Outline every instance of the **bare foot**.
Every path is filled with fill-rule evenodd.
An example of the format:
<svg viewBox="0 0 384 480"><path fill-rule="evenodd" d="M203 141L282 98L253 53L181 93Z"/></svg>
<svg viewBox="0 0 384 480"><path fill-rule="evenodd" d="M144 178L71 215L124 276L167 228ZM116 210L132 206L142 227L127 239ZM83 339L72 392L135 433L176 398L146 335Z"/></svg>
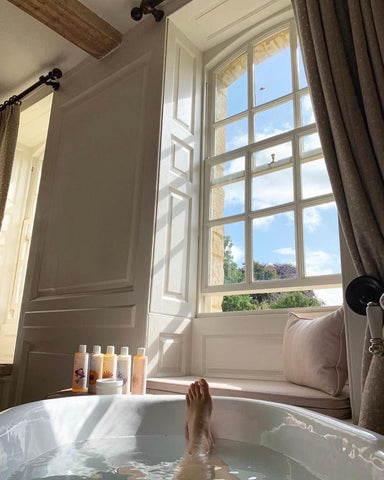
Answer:
<svg viewBox="0 0 384 480"><path fill-rule="evenodd" d="M201 379L191 384L186 395L186 410L187 420L185 433L188 444L187 449L190 454L197 453L209 453L213 445L213 440L211 432L210 423L212 408L212 399L209 390L209 386L205 379Z"/></svg>

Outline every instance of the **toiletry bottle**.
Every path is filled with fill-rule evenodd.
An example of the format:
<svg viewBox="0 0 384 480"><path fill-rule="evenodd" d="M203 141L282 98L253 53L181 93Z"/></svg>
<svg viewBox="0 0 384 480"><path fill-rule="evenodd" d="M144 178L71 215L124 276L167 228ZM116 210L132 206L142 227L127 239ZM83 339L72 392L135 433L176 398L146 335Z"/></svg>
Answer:
<svg viewBox="0 0 384 480"><path fill-rule="evenodd" d="M138 348L137 355L133 358L132 381L132 394L142 395L146 393L147 369L147 365L148 359L145 355L145 348Z"/></svg>
<svg viewBox="0 0 384 480"><path fill-rule="evenodd" d="M86 393L88 390L87 385L88 367L89 359L89 355L86 351L87 347L86 345L80 345L78 351L74 355L73 371L72 382L72 391L76 393Z"/></svg>
<svg viewBox="0 0 384 480"><path fill-rule="evenodd" d="M115 347L113 346L107 346L107 350L103 360L103 378L116 378L117 368L117 356L115 353Z"/></svg>
<svg viewBox="0 0 384 480"><path fill-rule="evenodd" d="M103 359L104 355L101 352L101 348L98 344L93 346L93 351L90 356L89 386L88 391L91 394L96 394L96 380L102 378L103 374Z"/></svg>
<svg viewBox="0 0 384 480"><path fill-rule="evenodd" d="M129 348L125 346L121 348L120 355L118 355L117 364L117 378L123 380L123 387L122 394L130 394L131 370L131 355L129 355Z"/></svg>

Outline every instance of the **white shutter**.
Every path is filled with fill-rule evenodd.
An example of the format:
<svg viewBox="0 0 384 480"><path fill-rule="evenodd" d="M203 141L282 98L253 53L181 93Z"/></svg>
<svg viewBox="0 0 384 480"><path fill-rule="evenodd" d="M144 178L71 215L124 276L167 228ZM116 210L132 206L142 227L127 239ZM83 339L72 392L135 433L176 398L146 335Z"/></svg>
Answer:
<svg viewBox="0 0 384 480"><path fill-rule="evenodd" d="M199 180L201 127L202 54L170 21L168 26L167 49L160 164L155 244L150 312L191 318L195 315L198 253Z"/></svg>
<svg viewBox="0 0 384 480"><path fill-rule="evenodd" d="M158 25L147 21L137 25L125 35L122 45L108 57L98 62L90 58L70 73L65 72L54 98L38 203L15 355L14 376L16 383L16 403L39 399L54 391L70 387L73 355L79 344L87 344L89 350L93 344L117 346L127 345L133 350L145 345L146 337L155 200L165 38L165 22Z"/></svg>

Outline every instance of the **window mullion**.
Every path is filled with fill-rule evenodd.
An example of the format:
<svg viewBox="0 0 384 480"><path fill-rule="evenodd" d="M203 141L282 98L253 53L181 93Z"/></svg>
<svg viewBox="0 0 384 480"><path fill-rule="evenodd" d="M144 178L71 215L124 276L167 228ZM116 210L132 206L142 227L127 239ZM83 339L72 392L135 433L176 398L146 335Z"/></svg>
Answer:
<svg viewBox="0 0 384 480"><path fill-rule="evenodd" d="M253 267L252 269L253 261L253 254L252 252L253 248L252 219L250 215L252 207L252 163L251 165L252 158L252 154L249 152L247 152L246 157L245 180L245 211L246 215L245 228L245 263L246 283L248 284L252 283L253 279Z"/></svg>
<svg viewBox="0 0 384 480"><path fill-rule="evenodd" d="M249 144L254 143L254 117L253 113L254 97L254 83L253 60L253 45L251 42L248 46L247 68L248 78L247 76L248 84L247 82L248 88L248 126Z"/></svg>
<svg viewBox="0 0 384 480"><path fill-rule="evenodd" d="M295 26L293 21L291 21L290 26L290 37L291 59L292 83L294 95L294 110L295 128L301 127L301 112L300 105L299 82L298 73L297 50L297 34Z"/></svg>
<svg viewBox="0 0 384 480"><path fill-rule="evenodd" d="M297 278L300 279L304 278L305 274L304 255L304 243L303 220L303 208L301 202L301 173L300 168L299 139L299 135L295 134L293 138L292 146L294 179L294 189L295 211L295 226L296 248L296 258Z"/></svg>

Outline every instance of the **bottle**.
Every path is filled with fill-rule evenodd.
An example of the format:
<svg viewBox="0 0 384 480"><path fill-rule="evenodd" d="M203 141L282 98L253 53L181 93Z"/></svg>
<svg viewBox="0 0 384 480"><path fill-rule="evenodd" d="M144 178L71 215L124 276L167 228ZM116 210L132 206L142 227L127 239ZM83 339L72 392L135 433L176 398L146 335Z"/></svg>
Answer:
<svg viewBox="0 0 384 480"><path fill-rule="evenodd" d="M120 355L118 355L117 362L117 378L123 380L123 389L121 393L126 394L130 393L131 369L131 355L129 355L129 348L124 346L125 347L121 347Z"/></svg>
<svg viewBox="0 0 384 480"><path fill-rule="evenodd" d="M90 356L90 363L89 382L89 386L88 391L91 395L96 393L96 381L102 378L103 374L103 359L104 355L101 352L101 348L98 344L93 346L93 351Z"/></svg>
<svg viewBox="0 0 384 480"><path fill-rule="evenodd" d="M87 347L86 345L80 345L78 351L74 355L73 371L72 384L72 391L76 393L86 393L88 390L87 385L88 367L89 359L89 355L86 351Z"/></svg>
<svg viewBox="0 0 384 480"><path fill-rule="evenodd" d="M103 363L103 378L116 378L117 362L117 356L115 353L115 347L113 346L107 346L107 350L105 356L104 354Z"/></svg>
<svg viewBox="0 0 384 480"><path fill-rule="evenodd" d="M146 390L147 372L147 367L148 359L145 355L145 348L138 348L137 355L133 357L132 386L132 394L136 394L141 395L145 394Z"/></svg>

